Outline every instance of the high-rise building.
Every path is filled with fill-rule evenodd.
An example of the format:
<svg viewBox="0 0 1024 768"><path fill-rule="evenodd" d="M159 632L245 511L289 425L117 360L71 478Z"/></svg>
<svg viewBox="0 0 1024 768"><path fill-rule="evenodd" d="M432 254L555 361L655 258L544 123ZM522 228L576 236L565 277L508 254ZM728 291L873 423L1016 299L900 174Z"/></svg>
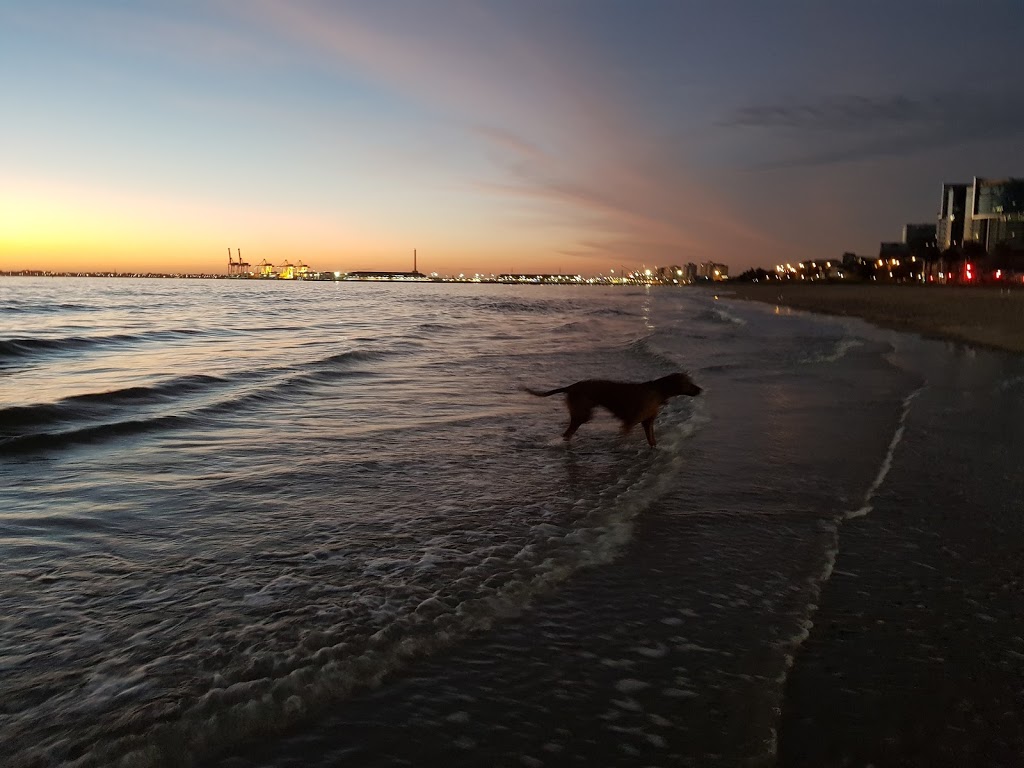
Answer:
<svg viewBox="0 0 1024 768"><path fill-rule="evenodd" d="M936 231L937 248L941 251L953 247L961 246L963 242L966 213L966 198L969 185L965 184L943 184L942 197Z"/></svg>
<svg viewBox="0 0 1024 768"><path fill-rule="evenodd" d="M966 214L963 240L977 242L988 251L1002 244L1024 245L1024 178L990 179L975 176L973 184L968 187L966 193Z"/></svg>
<svg viewBox="0 0 1024 768"><path fill-rule="evenodd" d="M906 247L909 256L930 261L937 256L938 251L937 244L937 224L905 224L903 231L903 243Z"/></svg>
<svg viewBox="0 0 1024 768"><path fill-rule="evenodd" d="M657 274L662 283L677 284L686 282L684 275L683 268L677 264L665 267L658 267Z"/></svg>
<svg viewBox="0 0 1024 768"><path fill-rule="evenodd" d="M714 281L728 280L728 266L724 264L709 261L700 264L698 272L699 277Z"/></svg>
<svg viewBox="0 0 1024 768"><path fill-rule="evenodd" d="M924 223L920 224L915 224L907 223L903 229L903 238L902 242L912 248L915 246L922 246L935 243L937 233L937 225Z"/></svg>

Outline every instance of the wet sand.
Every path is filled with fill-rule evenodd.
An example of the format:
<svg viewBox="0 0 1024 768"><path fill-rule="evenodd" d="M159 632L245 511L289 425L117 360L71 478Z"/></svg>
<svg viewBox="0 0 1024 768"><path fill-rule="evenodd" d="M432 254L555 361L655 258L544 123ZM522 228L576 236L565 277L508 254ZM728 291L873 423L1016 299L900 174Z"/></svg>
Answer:
<svg viewBox="0 0 1024 768"><path fill-rule="evenodd" d="M1019 353L1024 351L1024 290L992 287L815 284L787 283L730 283L714 289L723 296L775 304L800 310L829 314L859 317L878 326Z"/></svg>
<svg viewBox="0 0 1024 768"><path fill-rule="evenodd" d="M1024 641L1018 617L1024 612L1024 555L1019 500L1024 492L1024 481L1016 468L1017 425L1022 412L1016 388L1020 367L1014 360L962 349L951 352L952 366L944 379L942 369L914 401L891 470L866 516L849 519L841 526L839 551L832 574L824 587L810 634L800 649L787 680L779 727L778 768L833 768L874 765L918 768L1013 767L1024 765ZM915 286L739 285L716 288L718 294L814 312L859 317L879 326L1016 353L1024 352L1024 292L1016 289ZM986 388L987 397L977 397L955 372L981 369L988 365L1004 371L1002 383Z"/></svg>
<svg viewBox="0 0 1024 768"><path fill-rule="evenodd" d="M962 384L967 375L934 382L915 399L890 473L878 491L869 514L845 521L839 535L839 550L832 574L824 588L811 630L788 677L779 731L778 768L836 768L867 765L907 768L1020 767L1024 762L1024 640L1019 617L1024 613L1024 540L1019 500L1024 492L1016 451L1023 411L1016 386L988 388L986 398ZM961 374L989 365L983 354L961 351Z"/></svg>

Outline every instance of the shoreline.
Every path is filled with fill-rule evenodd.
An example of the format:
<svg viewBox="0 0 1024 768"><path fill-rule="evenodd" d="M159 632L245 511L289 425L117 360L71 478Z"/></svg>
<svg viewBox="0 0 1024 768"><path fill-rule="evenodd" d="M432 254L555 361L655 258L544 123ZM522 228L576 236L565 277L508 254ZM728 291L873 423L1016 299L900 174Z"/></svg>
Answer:
<svg viewBox="0 0 1024 768"><path fill-rule="evenodd" d="M772 283L730 283L721 287L720 295L725 298L759 302L822 314L856 317L880 327L898 331L916 333L929 338L958 342L1020 354L1024 353L1024 291L1002 289L995 287L804 284L776 282Z"/></svg>

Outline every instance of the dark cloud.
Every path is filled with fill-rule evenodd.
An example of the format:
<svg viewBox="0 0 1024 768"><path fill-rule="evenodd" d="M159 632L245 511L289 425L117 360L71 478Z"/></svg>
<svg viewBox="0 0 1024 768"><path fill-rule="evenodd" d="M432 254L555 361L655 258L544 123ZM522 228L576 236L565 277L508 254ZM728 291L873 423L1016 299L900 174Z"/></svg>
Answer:
<svg viewBox="0 0 1024 768"><path fill-rule="evenodd" d="M936 95L925 98L914 98L903 95L883 97L850 96L831 100L818 104L757 105L740 108L735 114L723 121L721 125L757 128L784 128L819 131L853 131L870 127L930 123L947 119L951 106L957 103L952 96L944 97Z"/></svg>
<svg viewBox="0 0 1024 768"><path fill-rule="evenodd" d="M948 93L919 96L898 95L874 97L854 96L832 98L819 103L756 105L741 108L719 123L724 127L756 131L799 141L801 148L767 160L764 165L778 167L848 162L874 156L901 155L976 142L1005 140L1024 134L1024 94L1007 90L996 92Z"/></svg>

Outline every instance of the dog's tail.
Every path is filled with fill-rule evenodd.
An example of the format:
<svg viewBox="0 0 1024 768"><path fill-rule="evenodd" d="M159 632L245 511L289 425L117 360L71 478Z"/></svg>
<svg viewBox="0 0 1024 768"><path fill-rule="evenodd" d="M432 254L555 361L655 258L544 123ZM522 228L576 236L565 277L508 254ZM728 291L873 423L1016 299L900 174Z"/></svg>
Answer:
<svg viewBox="0 0 1024 768"><path fill-rule="evenodd" d="M568 387L563 387L544 392L523 386L522 389L527 392L538 397L548 397L555 394L561 393L566 391Z"/></svg>

